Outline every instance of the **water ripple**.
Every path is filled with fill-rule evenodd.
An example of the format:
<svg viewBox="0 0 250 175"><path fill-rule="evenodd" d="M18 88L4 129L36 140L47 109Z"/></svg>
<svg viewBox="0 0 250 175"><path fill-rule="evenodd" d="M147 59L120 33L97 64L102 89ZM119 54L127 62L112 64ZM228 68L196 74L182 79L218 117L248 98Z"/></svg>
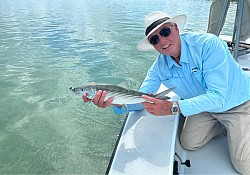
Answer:
<svg viewBox="0 0 250 175"><path fill-rule="evenodd" d="M194 0L190 1L176 0L167 1L163 0L156 1L148 0L127 0L123 2L119 0L104 1L94 0L90 1L80 0L73 1L49 0L30 1L26 0L9 0L0 2L0 107L1 118L0 123L0 142L2 146L0 152L0 172L4 174L104 174L108 162L124 119L123 115L119 116L114 114L111 108L102 110L82 103L81 96L74 96L68 87L77 86L91 81L116 84L124 80L129 80L130 88L137 89L157 55L157 52L139 52L136 48L137 43L144 37L143 17L153 10L161 10L172 16L183 13L188 14L188 22L186 31L197 31L202 32L206 31L209 8L211 1L203 0ZM225 22L226 33L231 31L231 22ZM235 4L229 12L230 20L234 17Z"/></svg>

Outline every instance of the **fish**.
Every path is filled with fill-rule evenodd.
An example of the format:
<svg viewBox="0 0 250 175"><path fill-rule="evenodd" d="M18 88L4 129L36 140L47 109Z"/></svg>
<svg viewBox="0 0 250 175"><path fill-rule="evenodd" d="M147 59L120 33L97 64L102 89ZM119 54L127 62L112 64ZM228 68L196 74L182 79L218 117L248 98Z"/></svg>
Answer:
<svg viewBox="0 0 250 175"><path fill-rule="evenodd" d="M113 99L112 104L118 104L122 105L127 104L135 104L145 102L147 101L141 96L145 95L159 99L164 100L170 99L170 97L166 96L167 94L171 92L174 88L170 88L164 91L154 95L155 94L149 94L141 92L134 90L128 89L128 85L127 81L125 81L117 85L109 84L97 84L83 85L80 87L74 87L76 88L70 87L69 89L76 94L83 95L83 94L87 94L87 98L92 99L93 99L98 90L106 91L107 92L106 96L104 100L106 101L109 97L114 97L114 101Z"/></svg>

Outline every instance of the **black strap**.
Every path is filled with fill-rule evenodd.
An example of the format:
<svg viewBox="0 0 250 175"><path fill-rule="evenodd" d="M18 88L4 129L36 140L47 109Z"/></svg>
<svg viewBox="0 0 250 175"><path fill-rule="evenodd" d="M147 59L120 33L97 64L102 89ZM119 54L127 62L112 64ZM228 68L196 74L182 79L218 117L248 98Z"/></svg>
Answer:
<svg viewBox="0 0 250 175"><path fill-rule="evenodd" d="M167 20L171 18L166 17L164 18L162 18L154 22L149 26L147 28L145 32L146 37L156 26L157 26Z"/></svg>

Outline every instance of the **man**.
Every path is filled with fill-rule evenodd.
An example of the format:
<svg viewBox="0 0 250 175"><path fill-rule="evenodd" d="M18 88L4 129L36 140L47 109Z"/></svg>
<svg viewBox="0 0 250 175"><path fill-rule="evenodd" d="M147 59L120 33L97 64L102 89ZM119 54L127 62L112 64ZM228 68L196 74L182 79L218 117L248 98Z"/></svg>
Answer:
<svg viewBox="0 0 250 175"><path fill-rule="evenodd" d="M147 96L143 96L147 102L140 104L122 106L116 105L114 108L117 113L121 113L129 111L145 109L150 113L157 116L181 113L187 118L180 138L182 146L189 150L194 150L198 149L207 143L213 138L218 135L226 128L227 132L230 156L233 164L237 171L243 174L250 174L250 81L249 77L246 75L232 57L225 43L219 38L212 34L199 34L189 33L179 34L186 24L186 15L181 15L171 18L162 12L157 11L151 13L145 17L144 21L146 29L145 32L146 37L138 44L138 49L143 50L148 50L155 49L160 53L157 59L149 70L145 79L140 88L140 91L148 93L156 93L161 83L170 88L175 87L174 92L184 100L174 102L161 100ZM113 97L104 102L106 92L98 91L92 102L103 109L112 103ZM82 97L85 102L90 101L85 94Z"/></svg>
<svg viewBox="0 0 250 175"><path fill-rule="evenodd" d="M222 20L222 24L223 25L219 26L223 11L225 8L225 17L230 4L229 0L213 0L213 1L210 7L210 11L208 24L208 28L207 32L210 33L216 34L216 35L220 33L224 24L225 20L225 18ZM240 40L243 41L247 40L250 36L250 0L244 0L244 5L243 12L241 29L240 36Z"/></svg>

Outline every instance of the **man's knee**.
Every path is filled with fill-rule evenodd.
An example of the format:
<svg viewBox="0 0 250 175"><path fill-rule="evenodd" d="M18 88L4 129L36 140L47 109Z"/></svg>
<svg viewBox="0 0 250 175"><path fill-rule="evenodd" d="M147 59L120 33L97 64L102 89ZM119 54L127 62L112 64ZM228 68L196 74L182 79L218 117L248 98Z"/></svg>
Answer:
<svg viewBox="0 0 250 175"><path fill-rule="evenodd" d="M250 160L238 160L232 159L232 163L235 169L240 173L244 175L250 174Z"/></svg>
<svg viewBox="0 0 250 175"><path fill-rule="evenodd" d="M185 136L181 135L180 140L180 142L183 148L187 150L191 150L192 151L197 150L202 147L202 145L194 142L194 141L191 140L186 138Z"/></svg>

